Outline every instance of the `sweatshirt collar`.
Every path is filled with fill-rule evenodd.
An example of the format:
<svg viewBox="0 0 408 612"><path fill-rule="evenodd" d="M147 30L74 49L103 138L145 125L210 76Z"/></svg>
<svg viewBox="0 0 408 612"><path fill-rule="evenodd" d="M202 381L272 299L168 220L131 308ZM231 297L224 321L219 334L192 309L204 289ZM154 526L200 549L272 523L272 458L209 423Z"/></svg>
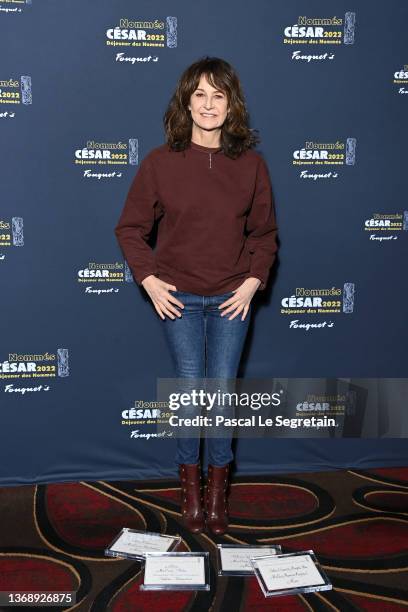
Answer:
<svg viewBox="0 0 408 612"><path fill-rule="evenodd" d="M198 144L192 141L190 141L190 145L192 149L209 153L215 153L223 149L221 146L217 147L208 147L201 145Z"/></svg>

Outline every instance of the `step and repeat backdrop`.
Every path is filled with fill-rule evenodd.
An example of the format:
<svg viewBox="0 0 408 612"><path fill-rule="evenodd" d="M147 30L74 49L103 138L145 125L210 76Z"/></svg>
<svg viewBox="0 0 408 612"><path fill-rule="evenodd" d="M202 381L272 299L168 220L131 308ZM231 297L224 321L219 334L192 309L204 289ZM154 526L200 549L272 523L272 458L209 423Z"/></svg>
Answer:
<svg viewBox="0 0 408 612"><path fill-rule="evenodd" d="M406 181L408 78L407 4L398 0L380 2L232 0L220 3L114 0L0 0L0 96L1 164L0 265L2 300L0 356L1 484L80 480L150 478L176 474L174 437L169 429L155 427L170 411L158 398L157 388L174 374L160 319L145 291L136 285L113 232L132 181L145 154L165 141L162 117L183 69L205 55L222 57L233 65L241 78L252 126L262 139L258 149L268 163L274 193L280 249L267 289L254 295L253 315L238 377L281 392L282 406L271 408L270 415L284 417L255 439L244 437L236 442L236 469L243 474L407 464L408 419L404 405L407 394L407 299L408 209Z"/></svg>

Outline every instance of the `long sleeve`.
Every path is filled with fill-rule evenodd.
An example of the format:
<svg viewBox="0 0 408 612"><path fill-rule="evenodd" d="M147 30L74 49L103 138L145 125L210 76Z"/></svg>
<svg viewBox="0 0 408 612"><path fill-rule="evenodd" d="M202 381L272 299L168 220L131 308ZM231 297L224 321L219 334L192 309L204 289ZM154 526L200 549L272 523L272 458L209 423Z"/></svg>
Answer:
<svg viewBox="0 0 408 612"><path fill-rule="evenodd" d="M158 271L153 249L147 243L155 221L160 217L160 209L158 197L156 192L153 171L148 155L141 163L129 189L122 213L114 230L116 236L125 258L138 285L148 276L152 274L157 275Z"/></svg>
<svg viewBox="0 0 408 612"><path fill-rule="evenodd" d="M266 162L260 157L257 171L256 184L252 203L250 211L247 217L246 226L247 235L246 242L251 255L250 276L255 277L262 281L257 290L263 290L266 286L271 268L275 260L278 248L276 240L277 234L277 229L271 183Z"/></svg>

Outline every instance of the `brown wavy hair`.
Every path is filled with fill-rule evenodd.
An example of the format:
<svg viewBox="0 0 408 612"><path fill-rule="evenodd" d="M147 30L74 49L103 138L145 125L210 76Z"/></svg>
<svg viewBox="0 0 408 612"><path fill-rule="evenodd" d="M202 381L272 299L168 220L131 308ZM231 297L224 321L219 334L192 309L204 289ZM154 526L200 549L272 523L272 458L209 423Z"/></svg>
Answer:
<svg viewBox="0 0 408 612"><path fill-rule="evenodd" d="M205 56L189 66L182 74L164 115L163 119L167 143L172 151L183 151L190 145L193 121L188 106L191 96L198 86L201 77L204 73L209 83L226 94L230 109L221 129L220 145L225 155L233 159L237 158L246 150L253 147L260 142L259 136L254 133L259 131L249 128L249 116L238 76L232 66L222 58Z"/></svg>

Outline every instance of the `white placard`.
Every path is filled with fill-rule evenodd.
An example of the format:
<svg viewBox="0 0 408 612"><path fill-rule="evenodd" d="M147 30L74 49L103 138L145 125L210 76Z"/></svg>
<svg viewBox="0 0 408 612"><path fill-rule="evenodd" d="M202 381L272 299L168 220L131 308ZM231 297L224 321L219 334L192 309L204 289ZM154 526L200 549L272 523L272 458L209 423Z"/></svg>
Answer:
<svg viewBox="0 0 408 612"><path fill-rule="evenodd" d="M266 555L272 555L276 554L276 549L273 547L249 547L224 547L220 548L221 568L222 570L227 572L232 571L244 571L253 572L253 568L250 561L250 557L254 557Z"/></svg>
<svg viewBox="0 0 408 612"><path fill-rule="evenodd" d="M180 557L171 555L167 556L146 555L146 560L144 574L144 585L194 585L205 586L205 557L201 556L192 556Z"/></svg>
<svg viewBox="0 0 408 612"><path fill-rule="evenodd" d="M159 534L140 533L136 533L129 531L124 531L123 533L109 549L114 552L126 554L136 554L143 555L147 552L167 552L175 540L167 537L163 537Z"/></svg>
<svg viewBox="0 0 408 612"><path fill-rule="evenodd" d="M272 591L274 590L312 586L325 584L325 582L309 554L305 554L281 558L278 555L276 558L270 557L266 559L260 558L256 559L256 563L268 590Z"/></svg>

